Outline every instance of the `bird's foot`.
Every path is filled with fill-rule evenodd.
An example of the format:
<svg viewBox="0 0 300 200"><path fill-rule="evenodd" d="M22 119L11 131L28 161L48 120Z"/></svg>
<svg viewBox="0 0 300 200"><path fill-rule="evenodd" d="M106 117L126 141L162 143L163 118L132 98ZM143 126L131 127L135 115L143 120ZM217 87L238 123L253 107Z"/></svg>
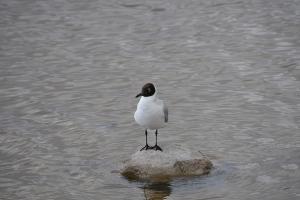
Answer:
<svg viewBox="0 0 300 200"><path fill-rule="evenodd" d="M150 148L154 150L156 151L159 150L159 151L163 151L162 148L157 145L154 146Z"/></svg>
<svg viewBox="0 0 300 200"><path fill-rule="evenodd" d="M151 149L151 147L147 144L141 149L139 150L141 151Z"/></svg>

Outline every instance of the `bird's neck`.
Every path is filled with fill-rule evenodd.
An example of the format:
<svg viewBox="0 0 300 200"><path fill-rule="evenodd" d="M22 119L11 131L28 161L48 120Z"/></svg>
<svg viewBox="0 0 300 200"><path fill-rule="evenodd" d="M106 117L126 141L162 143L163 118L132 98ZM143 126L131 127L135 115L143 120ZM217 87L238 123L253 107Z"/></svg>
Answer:
<svg viewBox="0 0 300 200"><path fill-rule="evenodd" d="M143 99L141 100L145 102L150 101L155 101L157 98L157 92L155 92L152 96L146 97L143 96L141 99Z"/></svg>

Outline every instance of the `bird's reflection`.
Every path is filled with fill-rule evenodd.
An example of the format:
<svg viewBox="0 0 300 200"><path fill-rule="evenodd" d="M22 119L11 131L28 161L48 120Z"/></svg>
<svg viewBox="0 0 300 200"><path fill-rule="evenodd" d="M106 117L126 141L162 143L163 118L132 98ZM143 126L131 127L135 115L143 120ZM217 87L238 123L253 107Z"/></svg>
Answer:
<svg viewBox="0 0 300 200"><path fill-rule="evenodd" d="M149 182L151 183L147 183L142 187L141 187L143 190L145 198L145 200L162 200L169 196L170 195L172 191L169 182Z"/></svg>

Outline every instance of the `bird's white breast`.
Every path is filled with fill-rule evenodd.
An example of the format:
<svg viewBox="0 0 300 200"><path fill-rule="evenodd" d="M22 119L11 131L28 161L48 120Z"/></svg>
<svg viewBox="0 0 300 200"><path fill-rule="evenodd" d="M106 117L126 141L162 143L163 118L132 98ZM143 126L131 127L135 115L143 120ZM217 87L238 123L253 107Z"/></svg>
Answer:
<svg viewBox="0 0 300 200"><path fill-rule="evenodd" d="M162 101L158 99L154 97L142 97L139 102L137 106L137 109L134 115L134 117L137 123L147 129L153 129L151 130L158 129L164 127L165 123L164 122L163 103Z"/></svg>

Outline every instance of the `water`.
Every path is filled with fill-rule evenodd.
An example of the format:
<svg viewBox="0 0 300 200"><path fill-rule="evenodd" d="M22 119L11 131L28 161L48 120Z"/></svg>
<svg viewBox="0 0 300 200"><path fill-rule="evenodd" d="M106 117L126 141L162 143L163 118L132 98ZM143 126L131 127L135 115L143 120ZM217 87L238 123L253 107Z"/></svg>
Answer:
<svg viewBox="0 0 300 200"><path fill-rule="evenodd" d="M184 1L178 0L149 1L119 0L106 1L102 0L77 1L57 0L50 1L34 0L1 0L0 8L0 199L145 199L299 199L300 189L300 2L296 0L251 1L241 0ZM210 175L201 178L177 179L167 183L147 183L131 182L121 177L117 172L119 164L144 145L144 132L133 120L133 114L138 100L134 98L144 83L150 81L158 85L160 98L167 100L170 112L170 124L159 132L159 144L163 147L169 144L181 144L204 153L213 159L215 168ZM154 133L149 140L154 141Z"/></svg>

